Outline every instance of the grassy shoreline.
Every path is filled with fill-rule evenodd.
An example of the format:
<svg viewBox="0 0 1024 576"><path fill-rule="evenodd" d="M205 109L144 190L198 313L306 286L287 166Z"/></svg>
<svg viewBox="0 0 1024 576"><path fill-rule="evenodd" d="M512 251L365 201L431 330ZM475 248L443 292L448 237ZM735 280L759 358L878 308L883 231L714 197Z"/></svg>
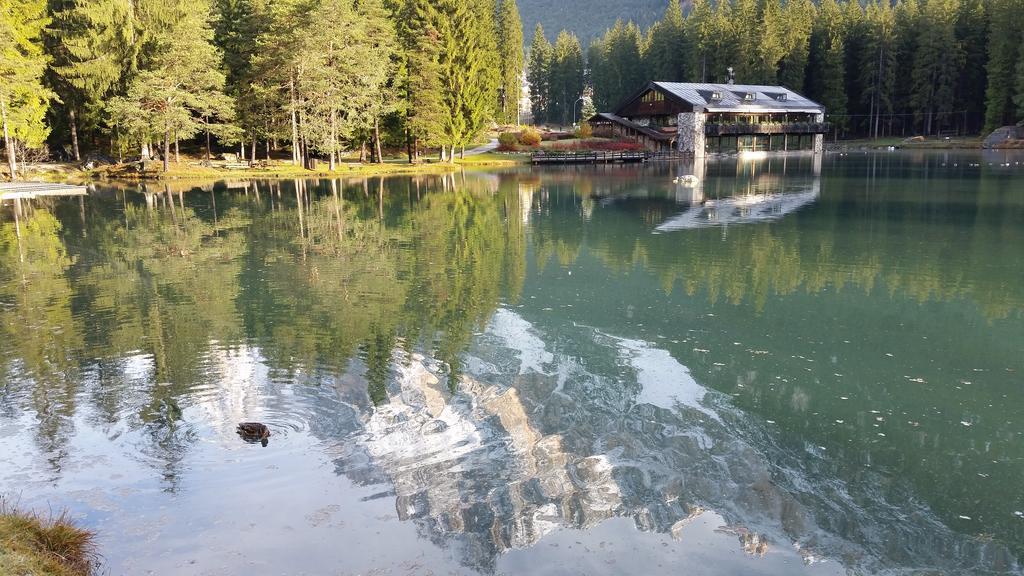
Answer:
<svg viewBox="0 0 1024 576"><path fill-rule="evenodd" d="M15 510L0 501L0 576L46 575L51 576L88 576L94 573L97 563L94 541L94 534L77 526L64 514L48 518Z"/></svg>
<svg viewBox="0 0 1024 576"><path fill-rule="evenodd" d="M22 175L22 179L58 182L77 182L84 183L108 180L163 181L176 180L273 179L363 177L448 174L466 169L508 167L529 164L529 154L513 154L485 153L457 160L453 163L432 161L413 164L397 160L389 160L380 164L349 162L339 164L334 171L326 168L312 170L286 163L275 163L265 168L228 169L219 167L208 167L183 163L172 163L167 173L157 170L138 171L135 164L108 165L87 171L72 163L42 163L28 165Z"/></svg>

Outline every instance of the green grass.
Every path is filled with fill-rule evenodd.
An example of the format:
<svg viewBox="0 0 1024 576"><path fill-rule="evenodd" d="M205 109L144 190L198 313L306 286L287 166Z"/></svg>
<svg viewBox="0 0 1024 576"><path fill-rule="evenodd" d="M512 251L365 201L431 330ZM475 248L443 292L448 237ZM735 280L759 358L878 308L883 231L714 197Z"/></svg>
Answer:
<svg viewBox="0 0 1024 576"><path fill-rule="evenodd" d="M78 527L64 514L48 518L15 510L0 502L0 576L87 576L93 573L96 566L94 534Z"/></svg>
<svg viewBox="0 0 1024 576"><path fill-rule="evenodd" d="M464 166L505 166L526 163L529 158L524 155L511 155L488 153L458 159L453 163L444 163L433 160L410 165L404 158L389 158L380 164L352 162L342 162L332 172L326 164L314 171L287 163L275 163L265 168L229 169L188 164L172 164L168 172L157 170L137 171L133 165L105 166L83 174L89 179L163 180L206 179L244 179L372 176L434 174L442 174L460 170Z"/></svg>

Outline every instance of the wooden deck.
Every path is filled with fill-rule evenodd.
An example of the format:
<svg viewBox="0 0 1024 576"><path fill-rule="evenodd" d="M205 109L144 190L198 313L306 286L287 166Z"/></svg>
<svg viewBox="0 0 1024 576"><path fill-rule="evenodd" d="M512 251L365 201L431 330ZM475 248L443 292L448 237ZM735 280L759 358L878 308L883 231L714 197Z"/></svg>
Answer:
<svg viewBox="0 0 1024 576"><path fill-rule="evenodd" d="M616 163L639 163L645 161L647 155L643 152L543 152L532 155L532 164L593 164Z"/></svg>
<svg viewBox="0 0 1024 576"><path fill-rule="evenodd" d="M0 200L31 199L49 196L82 196L88 194L86 186L40 182L0 182Z"/></svg>

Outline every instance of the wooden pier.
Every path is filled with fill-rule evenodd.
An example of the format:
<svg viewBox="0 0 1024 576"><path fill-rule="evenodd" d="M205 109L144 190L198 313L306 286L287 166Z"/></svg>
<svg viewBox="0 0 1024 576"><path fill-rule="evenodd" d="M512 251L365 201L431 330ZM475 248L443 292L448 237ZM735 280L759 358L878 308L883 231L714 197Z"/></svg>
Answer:
<svg viewBox="0 0 1024 576"><path fill-rule="evenodd" d="M641 151L619 152L542 152L532 155L532 164L598 164L621 163L640 163L646 160L647 154Z"/></svg>
<svg viewBox="0 0 1024 576"><path fill-rule="evenodd" d="M52 196L83 196L88 194L86 186L40 182L0 182L0 201L27 199Z"/></svg>

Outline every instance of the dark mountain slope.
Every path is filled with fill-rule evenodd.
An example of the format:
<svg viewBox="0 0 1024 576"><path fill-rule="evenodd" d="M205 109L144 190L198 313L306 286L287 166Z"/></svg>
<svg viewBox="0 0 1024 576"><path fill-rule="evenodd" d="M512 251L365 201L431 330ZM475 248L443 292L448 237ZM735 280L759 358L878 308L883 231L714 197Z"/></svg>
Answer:
<svg viewBox="0 0 1024 576"><path fill-rule="evenodd" d="M523 23L525 39L528 46L532 38L536 24L541 23L549 40L553 42L556 35L563 28L574 32L580 38L585 50L592 40L600 36L618 20L633 21L645 29L662 16L668 4L668 0L517 0ZM684 10L688 3L684 1Z"/></svg>

